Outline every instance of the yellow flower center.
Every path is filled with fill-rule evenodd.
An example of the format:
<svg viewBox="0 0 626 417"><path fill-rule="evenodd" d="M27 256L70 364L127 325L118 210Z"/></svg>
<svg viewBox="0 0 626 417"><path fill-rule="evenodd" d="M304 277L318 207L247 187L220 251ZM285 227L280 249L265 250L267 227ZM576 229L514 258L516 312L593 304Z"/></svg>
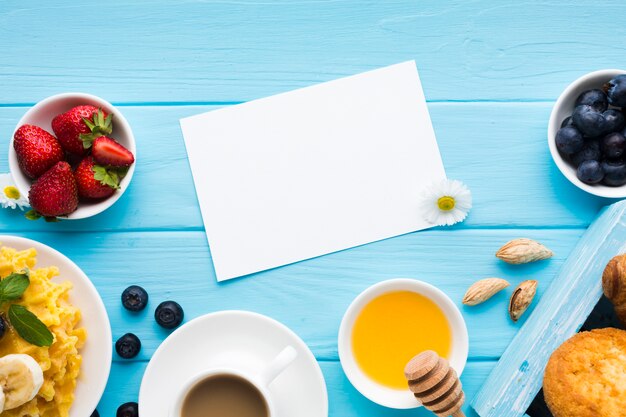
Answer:
<svg viewBox="0 0 626 417"><path fill-rule="evenodd" d="M448 196L444 196L440 198L439 197L437 204L439 209L443 211L449 211L455 208L455 201L453 197Z"/></svg>
<svg viewBox="0 0 626 417"><path fill-rule="evenodd" d="M20 193L16 187L12 186L6 186L3 191L6 197L10 199L17 200L20 198Z"/></svg>

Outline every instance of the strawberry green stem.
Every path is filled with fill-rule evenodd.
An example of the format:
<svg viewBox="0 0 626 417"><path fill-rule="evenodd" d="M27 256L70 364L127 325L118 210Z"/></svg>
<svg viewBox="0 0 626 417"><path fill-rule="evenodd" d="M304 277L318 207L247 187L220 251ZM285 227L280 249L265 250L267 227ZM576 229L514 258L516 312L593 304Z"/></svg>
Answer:
<svg viewBox="0 0 626 417"><path fill-rule="evenodd" d="M84 149L89 149L92 145L94 140L99 137L110 135L112 132L112 114L109 114L105 119L104 112L99 108L98 111L92 115L93 121L83 117L84 122L90 130L90 133L80 135L80 139L83 143Z"/></svg>

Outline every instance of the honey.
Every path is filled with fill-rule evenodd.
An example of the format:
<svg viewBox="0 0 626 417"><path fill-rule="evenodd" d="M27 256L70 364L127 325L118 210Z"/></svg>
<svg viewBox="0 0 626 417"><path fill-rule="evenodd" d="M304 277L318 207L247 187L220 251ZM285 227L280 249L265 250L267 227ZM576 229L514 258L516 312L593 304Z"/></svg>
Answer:
<svg viewBox="0 0 626 417"><path fill-rule="evenodd" d="M435 302L420 294L408 291L395 291L380 295L368 303L357 316L352 332L352 349L357 363L363 372L375 382L393 389L407 390L407 382L403 372L405 365L416 355L426 350L433 350L442 357L449 358L452 344L452 332L445 314Z"/></svg>

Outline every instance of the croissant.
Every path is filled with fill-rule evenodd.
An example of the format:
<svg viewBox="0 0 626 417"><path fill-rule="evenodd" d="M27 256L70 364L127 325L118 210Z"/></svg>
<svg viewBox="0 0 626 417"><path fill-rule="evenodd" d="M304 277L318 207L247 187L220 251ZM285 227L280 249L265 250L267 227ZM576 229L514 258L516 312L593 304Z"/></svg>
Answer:
<svg viewBox="0 0 626 417"><path fill-rule="evenodd" d="M603 291L605 295L613 304L618 317L624 326L626 326L626 254L622 254L611 259L605 268L602 278Z"/></svg>

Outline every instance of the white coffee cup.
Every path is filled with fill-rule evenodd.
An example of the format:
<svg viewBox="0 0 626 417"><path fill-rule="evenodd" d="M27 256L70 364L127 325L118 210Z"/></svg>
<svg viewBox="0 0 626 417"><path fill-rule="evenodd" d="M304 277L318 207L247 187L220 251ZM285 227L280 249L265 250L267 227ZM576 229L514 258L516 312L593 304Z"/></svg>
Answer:
<svg viewBox="0 0 626 417"><path fill-rule="evenodd" d="M287 346L268 364L259 372L250 372L232 368L213 368L204 370L196 375L187 382L179 392L174 402L170 415L172 417L182 417L183 406L187 397L193 388L198 384L212 377L224 375L237 377L246 381L256 388L266 403L268 412L266 416L271 417L275 416L275 404L268 386L293 363L297 356L297 351L291 346Z"/></svg>

